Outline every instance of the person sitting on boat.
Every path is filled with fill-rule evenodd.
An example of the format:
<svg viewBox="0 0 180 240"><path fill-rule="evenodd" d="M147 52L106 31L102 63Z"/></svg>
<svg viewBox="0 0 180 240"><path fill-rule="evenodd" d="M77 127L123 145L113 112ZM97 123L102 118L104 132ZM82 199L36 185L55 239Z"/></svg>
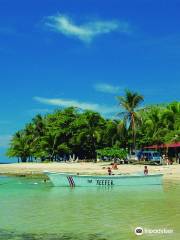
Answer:
<svg viewBox="0 0 180 240"><path fill-rule="evenodd" d="M148 175L148 170L147 166L144 166L144 175Z"/></svg>
<svg viewBox="0 0 180 240"><path fill-rule="evenodd" d="M110 167L108 167L108 175L112 175L112 171Z"/></svg>

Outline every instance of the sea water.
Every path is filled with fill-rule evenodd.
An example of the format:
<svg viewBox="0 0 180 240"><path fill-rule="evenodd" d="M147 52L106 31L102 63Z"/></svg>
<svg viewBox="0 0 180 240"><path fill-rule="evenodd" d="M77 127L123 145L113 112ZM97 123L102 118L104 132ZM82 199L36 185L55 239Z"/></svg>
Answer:
<svg viewBox="0 0 180 240"><path fill-rule="evenodd" d="M11 177L0 177L0 240L69 240L115 240L150 239L172 239L176 240L180 239L180 186L179 182L165 182L163 186L125 187L104 187L86 188L82 187L72 189L68 188L53 187L50 182L45 182L42 180ZM147 231L162 229L168 230L172 230L171 233L145 233L140 237L135 235L134 231L136 227L140 227Z"/></svg>

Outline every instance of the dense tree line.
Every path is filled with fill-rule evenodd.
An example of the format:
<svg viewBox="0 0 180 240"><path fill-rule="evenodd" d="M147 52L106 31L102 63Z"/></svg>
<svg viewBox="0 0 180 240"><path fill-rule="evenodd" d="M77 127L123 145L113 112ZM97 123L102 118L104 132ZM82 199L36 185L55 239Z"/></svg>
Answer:
<svg viewBox="0 0 180 240"><path fill-rule="evenodd" d="M120 112L118 119L106 119L97 112L89 111L80 112L78 109L72 107L61 110L57 110L53 113L44 116L38 115L33 118L31 122L26 125L25 128L15 133L11 141L7 154L10 157L17 157L24 162L36 159L56 161L66 158L73 154L80 159L96 159L97 150L111 148L122 148L130 150L137 148L141 148L146 145L157 144L168 142L180 141L180 102L174 102L170 104L144 107L140 107L141 102L143 102L143 97L137 93L131 92L127 90L124 96L118 98L119 103L123 111Z"/></svg>

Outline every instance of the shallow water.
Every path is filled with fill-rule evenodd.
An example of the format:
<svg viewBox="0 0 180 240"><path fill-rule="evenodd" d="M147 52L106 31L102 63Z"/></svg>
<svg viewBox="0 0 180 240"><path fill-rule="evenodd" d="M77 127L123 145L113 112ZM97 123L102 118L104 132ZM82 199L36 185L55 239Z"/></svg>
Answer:
<svg viewBox="0 0 180 240"><path fill-rule="evenodd" d="M134 229L139 226L148 229L162 229L173 230L172 234L144 234L140 239L173 239L177 240L180 239L180 205L179 201L180 193L180 184L175 182L168 182L161 186L142 187L100 188L74 188L76 189L52 187L50 183L45 183L41 180L33 179L29 180L24 178L0 177L0 240L51 240L63 239L70 240L104 240L108 239L115 240L137 239L138 238L134 233Z"/></svg>

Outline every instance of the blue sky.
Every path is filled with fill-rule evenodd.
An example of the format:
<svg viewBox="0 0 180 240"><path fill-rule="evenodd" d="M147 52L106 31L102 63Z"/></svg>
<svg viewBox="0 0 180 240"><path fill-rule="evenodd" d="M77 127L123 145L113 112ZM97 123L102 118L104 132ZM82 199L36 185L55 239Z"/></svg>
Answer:
<svg viewBox="0 0 180 240"><path fill-rule="evenodd" d="M13 0L0 0L0 78L1 84L0 101L1 105L0 126L0 152L4 151L11 135L17 130L21 128L37 113L46 113L56 108L74 105L84 109L89 108L100 112L106 116L113 116L117 110L117 104L115 96L122 95L125 88L140 92L145 96L145 104L168 102L179 100L180 84L180 30L179 26L180 20L179 14L180 8L180 1L176 0L143 0L127 1L115 0L108 1L86 0L41 0L35 1Z"/></svg>

